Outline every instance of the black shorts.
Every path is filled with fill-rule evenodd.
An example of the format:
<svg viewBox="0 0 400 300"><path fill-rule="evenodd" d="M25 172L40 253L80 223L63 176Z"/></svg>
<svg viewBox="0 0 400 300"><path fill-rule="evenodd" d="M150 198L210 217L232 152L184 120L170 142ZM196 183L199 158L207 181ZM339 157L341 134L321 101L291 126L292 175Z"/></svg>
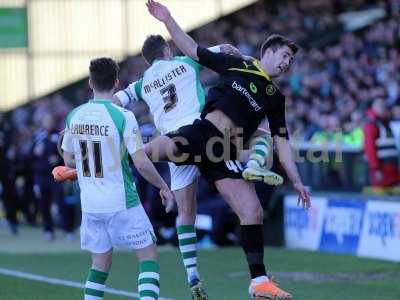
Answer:
<svg viewBox="0 0 400 300"><path fill-rule="evenodd" d="M242 175L243 167L237 159L238 155L236 146L230 142L229 137L225 137L211 122L206 119L195 120L193 124L181 127L176 131L167 134L167 136L174 140L176 146L182 154L181 159L175 164L180 165L194 165L198 166L201 173L208 181L213 182L221 179L228 178L241 179Z"/></svg>

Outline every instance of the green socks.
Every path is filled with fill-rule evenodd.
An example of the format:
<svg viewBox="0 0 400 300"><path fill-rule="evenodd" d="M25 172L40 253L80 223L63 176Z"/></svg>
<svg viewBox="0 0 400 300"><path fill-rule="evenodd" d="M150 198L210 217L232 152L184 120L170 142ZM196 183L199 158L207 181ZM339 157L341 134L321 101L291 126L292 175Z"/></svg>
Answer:
<svg viewBox="0 0 400 300"><path fill-rule="evenodd" d="M159 266L157 262L151 260L148 260L140 262L139 270L138 285L138 289L140 296L140 300L157 300L159 295Z"/></svg>
<svg viewBox="0 0 400 300"><path fill-rule="evenodd" d="M94 269L90 269L85 286L84 293L84 300L102 300L104 295L105 285L106 280L108 276L108 273L102 272Z"/></svg>
<svg viewBox="0 0 400 300"><path fill-rule="evenodd" d="M197 267L197 257L196 246L197 240L196 231L194 225L182 225L177 227L177 231L179 244L179 248L182 256L184 266L185 266L187 273L188 282L195 277L199 278Z"/></svg>

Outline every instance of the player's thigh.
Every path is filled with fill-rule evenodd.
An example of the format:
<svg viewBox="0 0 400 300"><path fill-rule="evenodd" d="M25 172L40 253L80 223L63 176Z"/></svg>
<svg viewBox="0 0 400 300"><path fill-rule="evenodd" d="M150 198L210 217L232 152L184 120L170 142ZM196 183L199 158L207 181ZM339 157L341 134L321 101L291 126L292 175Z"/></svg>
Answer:
<svg viewBox="0 0 400 300"><path fill-rule="evenodd" d="M116 213L109 222L107 228L113 247L134 250L145 248L155 243L156 241L154 231L149 219L142 206L143 205L139 205Z"/></svg>
<svg viewBox="0 0 400 300"><path fill-rule="evenodd" d="M255 190L254 183L250 182L240 179L225 178L216 181L215 185L217 189L221 194L224 199L231 207L238 216L240 220L241 225L262 224L263 220L263 210Z"/></svg>
<svg viewBox="0 0 400 300"><path fill-rule="evenodd" d="M111 267L112 261L112 259L113 249L111 249L104 253L92 253L92 268L104 272L108 273Z"/></svg>
<svg viewBox="0 0 400 300"><path fill-rule="evenodd" d="M160 136L145 145L144 150L145 152L150 158L153 162L164 161L169 161L173 159L170 159L179 155L179 151L174 141L170 137L166 136Z"/></svg>
<svg viewBox="0 0 400 300"><path fill-rule="evenodd" d="M195 181L188 185L180 189L176 190L173 191L179 212L193 213L194 212L195 214L196 208L196 201L197 183L197 179L195 179Z"/></svg>
<svg viewBox="0 0 400 300"><path fill-rule="evenodd" d="M81 249L89 251L93 253L103 254L112 249L112 243L107 230L107 223L111 215L111 214L92 213L82 212L82 217L80 230L81 240Z"/></svg>
<svg viewBox="0 0 400 300"><path fill-rule="evenodd" d="M177 131L170 132L166 135L173 140L175 144L178 149L178 154L176 158L172 160L171 159L168 161L172 161L179 165L198 165L199 163L207 160L207 144L210 138L212 138L215 134L215 130L219 135L223 135L214 127L211 127L210 122L206 120L195 120L192 124L180 127Z"/></svg>

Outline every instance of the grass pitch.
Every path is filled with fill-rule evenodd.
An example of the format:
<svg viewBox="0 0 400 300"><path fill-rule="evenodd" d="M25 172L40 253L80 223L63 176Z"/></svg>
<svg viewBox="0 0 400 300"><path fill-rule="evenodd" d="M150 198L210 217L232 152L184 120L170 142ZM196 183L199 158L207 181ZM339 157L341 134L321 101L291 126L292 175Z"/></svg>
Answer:
<svg viewBox="0 0 400 300"><path fill-rule="evenodd" d="M400 264L381 261L329 254L266 248L265 261L269 270L279 282L281 287L291 292L296 300L400 300ZM52 243L42 242L39 230L25 229L19 237L10 237L0 228L0 268L65 280L67 282L84 283L90 263L89 254L79 250L78 242L69 243L59 240ZM200 270L211 300L240 300L249 299L247 292L248 282L247 269L244 256L240 248L226 248L210 251L199 251ZM0 300L40 300L47 299L58 300L83 299L83 289L18 278L7 275L0 275ZM175 249L161 248L160 255L161 279L161 297L177 300L187 300L191 299L185 280L185 275L179 254ZM117 252L114 256L113 266L107 283L108 287L133 293L136 292L137 263L133 253ZM139 299L132 296L120 296L106 293L104 300Z"/></svg>

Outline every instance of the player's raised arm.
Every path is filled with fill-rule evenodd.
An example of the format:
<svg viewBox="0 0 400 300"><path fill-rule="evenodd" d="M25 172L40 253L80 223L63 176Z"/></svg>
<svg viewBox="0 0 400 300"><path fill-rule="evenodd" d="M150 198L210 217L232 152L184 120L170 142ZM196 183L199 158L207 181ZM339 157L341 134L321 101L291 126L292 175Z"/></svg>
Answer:
<svg viewBox="0 0 400 300"><path fill-rule="evenodd" d="M172 38L178 48L186 55L198 61L197 50L198 44L187 34L184 32L171 15L167 7L153 0L149 0L146 4L151 15L160 21L164 23Z"/></svg>
<svg viewBox="0 0 400 300"><path fill-rule="evenodd" d="M153 0L149 0L146 4L151 15L160 21L164 23L177 47L186 55L190 57L202 65L218 73L222 73L231 67L240 64L244 58L222 53L215 53L205 48L200 47L191 37L182 30L171 15L167 7ZM227 50L232 52L232 49Z"/></svg>

